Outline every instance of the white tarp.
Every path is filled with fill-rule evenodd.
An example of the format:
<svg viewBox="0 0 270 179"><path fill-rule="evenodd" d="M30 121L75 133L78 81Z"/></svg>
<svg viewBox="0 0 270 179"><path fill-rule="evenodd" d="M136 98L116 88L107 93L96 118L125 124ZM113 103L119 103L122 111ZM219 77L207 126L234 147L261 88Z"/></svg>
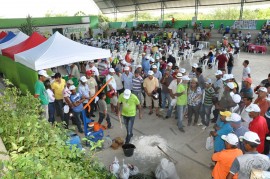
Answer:
<svg viewBox="0 0 270 179"><path fill-rule="evenodd" d="M8 48L12 46L16 45L24 41L28 38L30 37L22 32L19 32L15 37L4 43L0 44L0 54L2 54L2 49Z"/></svg>
<svg viewBox="0 0 270 179"><path fill-rule="evenodd" d="M41 44L33 48L23 52L15 54L15 61L20 63L34 70L40 70L60 66L81 61L86 61L103 58L107 58L111 56L110 54L110 50L106 50L104 49L87 46L76 42L69 39L65 37L58 32L55 32L53 36L51 36L48 40Z"/></svg>

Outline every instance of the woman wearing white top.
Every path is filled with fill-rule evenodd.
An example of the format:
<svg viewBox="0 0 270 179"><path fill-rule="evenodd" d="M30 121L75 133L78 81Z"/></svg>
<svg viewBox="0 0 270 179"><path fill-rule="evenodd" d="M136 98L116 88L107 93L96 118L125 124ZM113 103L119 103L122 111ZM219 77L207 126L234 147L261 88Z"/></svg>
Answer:
<svg viewBox="0 0 270 179"><path fill-rule="evenodd" d="M53 124L55 121L55 102L54 104L55 99L53 91L51 89L50 81L48 80L44 82L45 87L48 94L49 99L48 110L49 114L49 118L48 121Z"/></svg>

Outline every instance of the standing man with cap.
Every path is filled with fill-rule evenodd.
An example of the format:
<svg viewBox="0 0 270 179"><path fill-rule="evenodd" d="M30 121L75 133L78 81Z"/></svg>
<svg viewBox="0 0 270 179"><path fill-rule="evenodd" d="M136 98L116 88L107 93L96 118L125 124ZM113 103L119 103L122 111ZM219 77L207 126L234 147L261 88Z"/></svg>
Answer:
<svg viewBox="0 0 270 179"><path fill-rule="evenodd" d="M141 97L142 91L143 78L140 76L140 72L137 68L135 71L135 75L133 79L132 80L132 93L136 95L140 102L141 105L142 103Z"/></svg>
<svg viewBox="0 0 270 179"><path fill-rule="evenodd" d="M172 52L170 51L168 52L169 56L167 60L167 63L170 63L171 62L173 66L174 67L176 63L176 61L175 57L172 56Z"/></svg>
<svg viewBox="0 0 270 179"><path fill-rule="evenodd" d="M260 87L258 91L258 97L254 102L254 104L257 104L260 108L261 110L260 115L263 116L264 116L267 111L267 110L270 106L270 102L267 99L268 96L267 89L266 87Z"/></svg>
<svg viewBox="0 0 270 179"><path fill-rule="evenodd" d="M117 90L118 95L119 95L124 92L124 89L122 81L122 74L119 68L115 68L115 74L113 76L116 82Z"/></svg>
<svg viewBox="0 0 270 179"><path fill-rule="evenodd" d="M84 76L83 75L80 79L80 84L78 88L78 92L83 96L86 98L85 99L83 102L83 106L85 106L88 102L90 98L90 90L88 85L87 84L87 78ZM93 115L91 116L90 115L90 113L88 111L88 106L85 111L88 118L89 117L95 117L93 114L94 113L91 114ZM92 112L94 112L93 111L93 109L91 109Z"/></svg>
<svg viewBox="0 0 270 179"><path fill-rule="evenodd" d="M196 76L198 80L198 83L201 89L204 90L205 86L205 81L204 77L202 73L202 68L200 67L199 66L196 70Z"/></svg>
<svg viewBox="0 0 270 179"><path fill-rule="evenodd" d="M69 89L70 86L73 85L73 81L71 79L66 82L65 90L64 88L63 92L63 96L64 108L64 120L66 124L65 123L65 128L67 128L68 130L70 115L71 111L73 107L72 102L70 100L71 91Z"/></svg>
<svg viewBox="0 0 270 179"><path fill-rule="evenodd" d="M221 139L223 139L225 143L225 149L212 155L212 161L217 163L215 165L215 166L212 172L212 177L215 179L225 179L228 174L229 174L231 166L236 157L243 155L242 151L241 150L237 148L239 141L238 137L234 134L232 133L227 134L229 135L223 135L222 134Z"/></svg>
<svg viewBox="0 0 270 179"><path fill-rule="evenodd" d="M170 76L170 72L169 70L165 70L164 76L162 77L161 81L160 81L162 85L161 96L162 100L162 104L161 105L162 109L165 109L166 101L166 100L168 101L168 105L170 105L171 101L170 93L168 87L173 79L171 75Z"/></svg>
<svg viewBox="0 0 270 179"><path fill-rule="evenodd" d="M111 101L111 110L112 114L114 112L117 114L117 88L116 82L113 76L114 76L115 72L116 71L112 68L109 69L109 73L106 77L106 82L110 80L112 77L112 79L107 86L107 91L114 91L114 93L113 98L112 96L110 103Z"/></svg>
<svg viewBox="0 0 270 179"><path fill-rule="evenodd" d="M133 61L133 60L131 56L131 51L129 50L127 50L127 55L126 53L125 60L126 62L131 64Z"/></svg>
<svg viewBox="0 0 270 179"><path fill-rule="evenodd" d="M124 74L123 72L121 79L122 77L123 86L124 84L124 89L128 89L131 90L132 88L132 83L133 75L130 71L130 69L127 65L124 69Z"/></svg>
<svg viewBox="0 0 270 179"><path fill-rule="evenodd" d="M162 73L159 71L157 66L156 65L152 65L152 69L154 73L154 77L158 79L159 85L157 92L158 92L159 96L159 105L161 108L161 86L160 81L162 77Z"/></svg>
<svg viewBox="0 0 270 179"><path fill-rule="evenodd" d="M240 90L241 97L246 97L253 98L253 91L251 87L252 81L252 79L250 78L245 78L243 83L244 85L242 87L241 92Z"/></svg>
<svg viewBox="0 0 270 179"><path fill-rule="evenodd" d="M225 70L226 66L227 61L228 63L228 58L226 56L226 51L223 51L222 54L218 55L216 58L216 59L218 62L218 70Z"/></svg>
<svg viewBox="0 0 270 179"><path fill-rule="evenodd" d="M198 68L198 64L196 63L195 62L192 66L192 70L189 74L189 78L192 79L192 78L196 78L196 69Z"/></svg>
<svg viewBox="0 0 270 179"><path fill-rule="evenodd" d="M266 136L269 132L268 127L266 120L263 116L260 116L260 109L258 105L256 104L251 104L250 106L245 109L249 114L250 117L254 119L249 123L249 130L253 132L257 133L260 139L260 143L257 148L257 150L259 153L263 153L264 151L264 145L266 137Z"/></svg>
<svg viewBox="0 0 270 179"><path fill-rule="evenodd" d="M43 113L42 111L41 117L47 119L48 121L49 117L48 109L49 99L48 94L45 88L44 83L49 76L48 76L46 71L45 70L42 70L38 71L38 80L35 84L35 92L34 96L35 98L39 98L41 103L41 107L43 108Z"/></svg>
<svg viewBox="0 0 270 179"><path fill-rule="evenodd" d="M122 103L122 110L121 114L123 117L124 122L127 132L125 143L129 143L131 138L133 137L133 126L136 114L136 108L140 109L139 110L139 118L142 119L142 114L140 102L136 95L132 94L130 90L128 89L127 89L123 92L125 93L120 94L118 102L118 106L119 112L118 110L118 115L120 118L120 106Z"/></svg>
<svg viewBox="0 0 270 179"><path fill-rule="evenodd" d="M144 90L146 94L145 96L146 106L149 107L149 115L153 114L152 101L154 104L155 109L156 107L156 115L159 116L160 116L158 112L159 110L158 105L158 100L154 99L152 95L154 91L156 93L159 86L159 83L157 78L153 76L154 74L154 72L150 70L148 73L148 77L144 80L143 84Z"/></svg>
<svg viewBox="0 0 270 179"><path fill-rule="evenodd" d="M149 61L150 57L151 56L145 56L145 53L143 53L142 55L142 59L141 66L142 64L142 69L145 75L149 73L148 72L150 69L151 68L150 63L150 59Z"/></svg>
<svg viewBox="0 0 270 179"><path fill-rule="evenodd" d="M86 66L86 71L90 70L93 71L95 77L98 82L99 80L99 72L96 66L95 67L95 62L94 61L90 61Z"/></svg>
<svg viewBox="0 0 270 179"><path fill-rule="evenodd" d="M238 175L238 179L246 179L250 178L251 173L252 169L257 169L265 171L269 169L270 165L269 157L258 153L257 150L258 144L259 146L261 142L259 136L255 133L251 131L247 131L244 136L240 138L243 140L243 141L246 153L243 155L239 156L234 160L230 169L230 171L226 178L227 179L233 179L233 178L237 173Z"/></svg>
<svg viewBox="0 0 270 179"><path fill-rule="evenodd" d="M63 104L63 91L66 85L66 84L65 80L61 78L61 74L60 73L56 73L54 77L55 77L55 79L53 83L52 82L51 87L55 95L55 103L56 113L59 117L60 115L61 120L64 121Z"/></svg>
<svg viewBox="0 0 270 179"><path fill-rule="evenodd" d="M244 106L241 112L240 113L241 117L243 122L242 125L248 128L249 127L249 123L253 120L252 119L249 115L249 114L245 109L249 107L252 103L253 98L244 97L242 98L243 100L243 104Z"/></svg>
<svg viewBox="0 0 270 179"><path fill-rule="evenodd" d="M72 65L71 63L71 72L70 76L73 77L77 78L78 81L80 78L80 73L78 67L74 62Z"/></svg>

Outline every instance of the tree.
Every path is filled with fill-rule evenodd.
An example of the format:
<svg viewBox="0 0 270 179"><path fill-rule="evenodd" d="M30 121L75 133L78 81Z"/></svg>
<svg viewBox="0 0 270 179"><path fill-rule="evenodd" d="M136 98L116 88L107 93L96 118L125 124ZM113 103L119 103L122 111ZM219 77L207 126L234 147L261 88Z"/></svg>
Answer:
<svg viewBox="0 0 270 179"><path fill-rule="evenodd" d="M79 11L75 13L74 16L87 16L85 12L81 11Z"/></svg>
<svg viewBox="0 0 270 179"><path fill-rule="evenodd" d="M29 14L26 18L26 23L22 24L21 25L19 28L20 31L30 36L31 35L33 34L31 33L38 31L38 28L36 27L34 22L31 16Z"/></svg>
<svg viewBox="0 0 270 179"><path fill-rule="evenodd" d="M63 17L68 16L68 13L67 12L61 13L55 13L51 10L49 10L45 13L45 17Z"/></svg>
<svg viewBox="0 0 270 179"><path fill-rule="evenodd" d="M103 15L103 14L100 13L98 16L99 23L100 22L110 22L111 21L108 17Z"/></svg>

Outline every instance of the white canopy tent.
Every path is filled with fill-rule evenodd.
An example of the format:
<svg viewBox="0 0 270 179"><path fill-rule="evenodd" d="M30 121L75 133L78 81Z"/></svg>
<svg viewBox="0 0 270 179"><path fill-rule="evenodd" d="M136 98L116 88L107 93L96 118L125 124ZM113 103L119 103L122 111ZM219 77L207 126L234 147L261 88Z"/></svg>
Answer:
<svg viewBox="0 0 270 179"><path fill-rule="evenodd" d="M88 61L103 58L107 58L111 56L110 51L104 49L87 46L76 42L69 39L65 37L58 32L55 32L53 36L51 36L48 40L37 46L33 48L23 52L15 54L15 61L20 63L34 70L40 70L60 66L81 61Z"/></svg>
<svg viewBox="0 0 270 179"><path fill-rule="evenodd" d="M2 54L2 49L8 48L12 46L16 45L24 41L28 38L30 37L22 32L19 32L15 37L4 43L0 44L0 54Z"/></svg>

